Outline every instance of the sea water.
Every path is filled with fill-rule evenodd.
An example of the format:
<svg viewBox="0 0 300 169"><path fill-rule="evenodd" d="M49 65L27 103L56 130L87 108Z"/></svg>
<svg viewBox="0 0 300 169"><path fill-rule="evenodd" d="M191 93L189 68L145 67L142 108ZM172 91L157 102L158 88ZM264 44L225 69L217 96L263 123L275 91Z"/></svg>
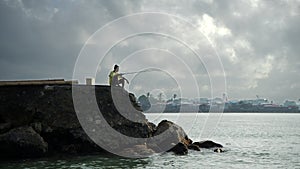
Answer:
<svg viewBox="0 0 300 169"><path fill-rule="evenodd" d="M182 168L275 168L300 168L300 114L284 114L250 113L226 113L222 114L198 113L190 113L150 114L145 115L152 122L157 123L164 119L173 121L183 127L189 136L194 141L199 141L207 139L223 144L225 153L216 153L211 150L202 149L201 152L189 150L188 155L181 156L177 156L171 153L158 154L148 158L140 159L132 159L117 157L89 156L51 158L32 160L26 160L10 162L1 162L0 168L6 169L10 168L43 169L51 168L55 169L80 168L84 169L101 168Z"/></svg>

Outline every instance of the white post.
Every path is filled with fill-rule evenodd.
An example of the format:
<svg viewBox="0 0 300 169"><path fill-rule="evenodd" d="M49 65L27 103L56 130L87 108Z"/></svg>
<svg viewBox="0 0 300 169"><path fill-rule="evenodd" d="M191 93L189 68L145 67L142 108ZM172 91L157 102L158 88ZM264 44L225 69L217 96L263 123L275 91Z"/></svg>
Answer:
<svg viewBox="0 0 300 169"><path fill-rule="evenodd" d="M93 78L86 78L86 85L95 85L95 79Z"/></svg>

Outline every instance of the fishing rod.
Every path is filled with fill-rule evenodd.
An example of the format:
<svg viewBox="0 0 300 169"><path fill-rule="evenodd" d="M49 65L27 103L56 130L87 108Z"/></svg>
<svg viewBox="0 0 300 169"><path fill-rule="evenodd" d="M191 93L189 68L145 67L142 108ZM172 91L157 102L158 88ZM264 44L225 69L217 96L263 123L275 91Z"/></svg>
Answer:
<svg viewBox="0 0 300 169"><path fill-rule="evenodd" d="M133 74L146 72L159 71L161 70L155 68L151 68L149 69L148 69L140 71L131 72L121 73L120 74L124 75Z"/></svg>

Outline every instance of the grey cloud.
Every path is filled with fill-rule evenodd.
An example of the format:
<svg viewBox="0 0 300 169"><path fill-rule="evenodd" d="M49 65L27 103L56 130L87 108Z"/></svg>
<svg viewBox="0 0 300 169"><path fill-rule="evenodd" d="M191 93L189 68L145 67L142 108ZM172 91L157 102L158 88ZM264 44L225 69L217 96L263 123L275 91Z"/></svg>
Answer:
<svg viewBox="0 0 300 169"><path fill-rule="evenodd" d="M0 59L0 79L46 78L55 77L71 78L75 62L80 50L90 35L109 22L119 17L137 12L154 12L159 11L173 14L183 17L197 26L197 22L202 20L204 14L213 18L215 26L227 28L232 33L223 37L216 32L209 36L216 44L216 49L219 53L225 69L228 87L227 93L233 98L246 98L253 97L257 94L268 97L280 102L287 98L298 99L299 95L296 91L300 91L300 80L297 74L300 70L299 48L300 20L299 16L300 4L298 0L282 1L257 1L257 5L251 1L234 0L228 1L220 0L176 1L172 0L156 1L101 1L93 0L89 1L77 0L69 1L45 0L40 1L28 0L24 1L0 1L0 46L1 50ZM135 43L131 43L127 46L118 45L111 53L107 64L113 64L121 58L139 49L147 47L169 48L176 54L185 59L190 61L190 66L194 68L193 62L190 58L191 54L175 45L171 40L160 40L156 38L149 39L143 37L134 39ZM203 65L199 65L197 69L193 69L196 74L202 95L209 96L211 92L202 90L210 84ZM106 65L106 67L101 67L100 82L107 83L107 74L112 65ZM134 21L119 29L135 29L136 24ZM193 32L185 32L192 42L198 39L193 39ZM174 26L174 30L184 32L184 26ZM145 21L140 27L150 26L151 21ZM139 64L147 63L147 59L140 59ZM273 61L269 60L271 65L267 65L268 57L272 57ZM161 18L153 18L157 22ZM206 64L214 65L213 61ZM247 86L255 84L252 88ZM186 83L185 88L190 88ZM249 46L243 46L242 42ZM216 78L221 75L215 74ZM124 70L129 69L124 66ZM192 89L189 93L193 93Z"/></svg>
<svg viewBox="0 0 300 169"><path fill-rule="evenodd" d="M21 3L19 5L12 1L8 1L9 5L1 4L1 31L1 60L6 62L0 62L4 64L0 76L3 79L41 78L54 77L56 76L61 77L71 78L73 67L77 56L83 44L88 37L81 36L85 31L87 35L99 28L102 24L107 22L100 19L99 22L92 22L88 20L90 16L97 17L101 17L106 16L103 10L97 10L87 4L78 2L74 4L70 1L66 1L59 3L55 3L55 1L23 1L17 1ZM25 67L29 70L28 73L19 67ZM54 7L58 10L54 13ZM87 10L88 7L93 10Z"/></svg>

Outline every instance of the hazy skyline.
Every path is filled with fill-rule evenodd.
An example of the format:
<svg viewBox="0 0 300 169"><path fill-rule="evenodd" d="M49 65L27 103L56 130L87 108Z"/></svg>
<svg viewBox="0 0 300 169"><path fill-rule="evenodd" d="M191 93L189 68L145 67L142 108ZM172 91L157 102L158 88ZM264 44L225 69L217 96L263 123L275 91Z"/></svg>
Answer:
<svg viewBox="0 0 300 169"><path fill-rule="evenodd" d="M300 58L299 54L300 34L300 0L278 0L274 1L252 0L201 0L181 1L177 0L155 1L125 1L71 0L67 1L49 0L17 0L13 1L3 0L0 4L0 35L1 39L0 80L60 78L71 79L75 63L80 51L91 35L108 23L120 17L143 12L159 12L174 15L184 19L196 26L195 32L186 31L186 25L176 24L164 27L163 19L154 17L150 20L141 21L139 29L152 27L149 23L160 23L162 31L169 29L180 34L190 42L202 43L201 39L195 39L198 30L207 37L213 48L217 51L224 69L227 90L225 91L230 99L254 98L258 95L280 103L287 99L298 100L300 96ZM184 96L195 97L195 91L199 89L200 97L210 97L210 79L218 78L224 74L218 71L211 73L209 78L204 67L212 67L216 63L208 61L203 65L195 63L189 50L184 49L180 44L167 38L150 35L143 35L124 40L110 51L103 61L96 82L103 84L107 83L107 75L115 63L121 64L121 71L132 71L154 66L166 72L145 73L135 76L127 76L131 81L129 89L139 94L157 88L163 90L169 95L180 90L185 91ZM108 36L111 40L120 31L138 29L135 22L128 22L125 27L112 31ZM190 67L193 72L197 86L190 83ZM181 66L180 61L187 62L187 69ZM139 53L131 54L142 49L149 49ZM183 82L176 88L176 81ZM91 45L98 45L102 42L95 42ZM222 92L218 92L216 96L222 96ZM208 49L202 47L203 53Z"/></svg>

